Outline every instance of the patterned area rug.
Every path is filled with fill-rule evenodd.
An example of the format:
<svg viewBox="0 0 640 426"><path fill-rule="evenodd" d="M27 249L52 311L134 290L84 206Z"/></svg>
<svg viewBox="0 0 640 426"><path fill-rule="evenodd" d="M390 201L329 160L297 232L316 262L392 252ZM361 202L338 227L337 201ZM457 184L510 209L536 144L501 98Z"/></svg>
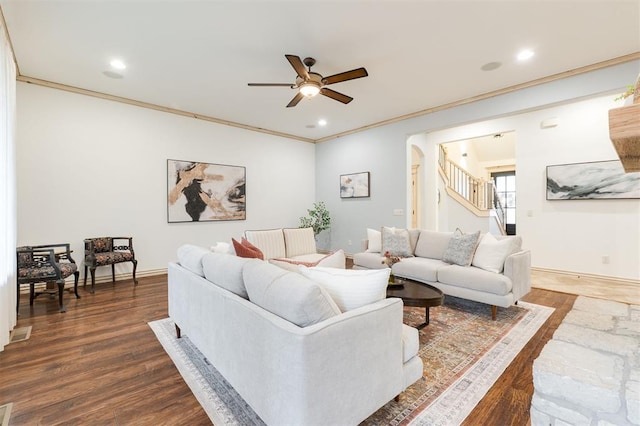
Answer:
<svg viewBox="0 0 640 426"><path fill-rule="evenodd" d="M391 401L362 423L363 425L456 425L461 423L520 351L553 312L552 308L521 302L516 306L506 309L499 308L497 321L492 321L489 306L448 296L444 306L430 309L430 325L420 330L420 346L419 353L424 363L424 379L416 382L401 394L400 402ZM187 337L177 339L172 321L168 318L148 323L200 403L215 425L263 425L262 421L214 368L191 343ZM405 324L418 325L424 321L424 308L405 308Z"/></svg>

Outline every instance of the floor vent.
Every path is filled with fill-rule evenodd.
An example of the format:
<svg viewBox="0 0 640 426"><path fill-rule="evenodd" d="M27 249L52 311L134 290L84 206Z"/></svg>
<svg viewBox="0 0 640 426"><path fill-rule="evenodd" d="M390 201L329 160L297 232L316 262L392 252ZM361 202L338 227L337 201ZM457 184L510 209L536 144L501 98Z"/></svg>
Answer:
<svg viewBox="0 0 640 426"><path fill-rule="evenodd" d="M31 333L32 327L33 326L26 326L28 327L23 327L17 328L12 331L10 335L10 343L14 343L24 341L28 339L29 339Z"/></svg>
<svg viewBox="0 0 640 426"><path fill-rule="evenodd" d="M12 407L14 403L7 403L9 404L1 405L0 408L0 426L8 426Z"/></svg>

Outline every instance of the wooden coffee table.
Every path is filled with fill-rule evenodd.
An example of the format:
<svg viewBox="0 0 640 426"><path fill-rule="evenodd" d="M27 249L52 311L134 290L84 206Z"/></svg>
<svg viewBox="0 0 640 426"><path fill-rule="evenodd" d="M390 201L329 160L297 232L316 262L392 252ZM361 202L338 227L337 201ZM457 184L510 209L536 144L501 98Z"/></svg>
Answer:
<svg viewBox="0 0 640 426"><path fill-rule="evenodd" d="M426 307L425 318L425 322L415 327L420 330L429 324L429 308L442 305L444 301L444 295L442 291L430 285L404 278L395 277L396 285L390 284L387 288L387 298L392 297L401 298L405 306L416 307Z"/></svg>

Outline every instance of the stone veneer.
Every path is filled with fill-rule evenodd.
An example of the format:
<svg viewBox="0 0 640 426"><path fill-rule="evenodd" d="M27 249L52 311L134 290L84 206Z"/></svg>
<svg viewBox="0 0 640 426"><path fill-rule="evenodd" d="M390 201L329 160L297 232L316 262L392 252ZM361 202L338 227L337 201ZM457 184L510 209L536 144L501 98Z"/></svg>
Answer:
<svg viewBox="0 0 640 426"><path fill-rule="evenodd" d="M582 425L599 426L640 425L640 306L579 296L576 300L573 307L533 364L534 392L531 405L531 426L550 426Z"/></svg>

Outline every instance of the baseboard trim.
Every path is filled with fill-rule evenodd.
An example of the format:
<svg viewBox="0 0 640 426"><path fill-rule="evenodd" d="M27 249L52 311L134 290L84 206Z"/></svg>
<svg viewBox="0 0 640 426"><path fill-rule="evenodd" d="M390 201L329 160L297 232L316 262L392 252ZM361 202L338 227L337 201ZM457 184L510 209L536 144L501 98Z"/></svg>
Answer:
<svg viewBox="0 0 640 426"><path fill-rule="evenodd" d="M167 268L162 268L160 269L156 269L140 271L136 271L136 278L140 278L161 275L167 274ZM112 277L109 272L108 274L96 276L95 282L99 283L112 282ZM131 273L116 274L116 282L122 280L133 279L132 271ZM81 273L80 282L80 286L84 282L84 278ZM90 276L87 276L87 284L90 284L91 279ZM73 280L69 281L67 278L67 283L73 283Z"/></svg>
<svg viewBox="0 0 640 426"><path fill-rule="evenodd" d="M631 285L640 287L640 280L629 279L625 278L595 274L575 272L562 270L551 269L549 268L531 267L531 271L539 272L544 273L562 275L569 276L577 278L585 278L599 280L604 280L611 281L619 283Z"/></svg>

